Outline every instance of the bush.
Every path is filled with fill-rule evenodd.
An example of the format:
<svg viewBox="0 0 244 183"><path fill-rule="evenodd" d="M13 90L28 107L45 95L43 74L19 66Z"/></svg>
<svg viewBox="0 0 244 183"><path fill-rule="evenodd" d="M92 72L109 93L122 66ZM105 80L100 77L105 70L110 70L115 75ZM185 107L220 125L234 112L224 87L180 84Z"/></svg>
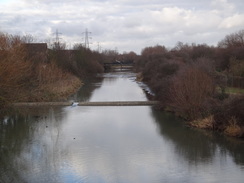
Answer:
<svg viewBox="0 0 244 183"><path fill-rule="evenodd" d="M235 117L233 117L228 121L229 123L226 127L224 131L224 133L230 136L238 137L239 135L239 137L243 136L244 131L243 130L240 126L240 125L237 124L237 121Z"/></svg>
<svg viewBox="0 0 244 183"><path fill-rule="evenodd" d="M4 97L0 96L0 109L6 107L7 103L6 99Z"/></svg>
<svg viewBox="0 0 244 183"><path fill-rule="evenodd" d="M215 91L215 86L213 78L207 73L199 68L192 66L187 66L179 72L173 79L170 88L170 92L169 105L180 115L188 119L192 120L206 116L212 109L210 100L211 101Z"/></svg>
<svg viewBox="0 0 244 183"><path fill-rule="evenodd" d="M101 56L98 52L93 52L89 49L83 47L79 47L79 49L73 50L54 50L50 51L50 52L52 56L52 60L55 60L57 65L63 70L67 71L77 76L78 77L82 78L99 73L103 72L103 67L101 63L100 65Z"/></svg>
<svg viewBox="0 0 244 183"><path fill-rule="evenodd" d="M214 125L215 129L222 131L228 126L229 126L231 121L233 121L234 118L235 120L235 124L239 126L244 126L244 104L244 98L243 96L241 97L235 97L234 99L230 99L225 102L221 107L219 107L217 112L215 113L214 118Z"/></svg>
<svg viewBox="0 0 244 183"><path fill-rule="evenodd" d="M28 45L29 49L27 49L25 42L26 38L22 37L5 34L0 34L0 108L6 107L6 103L22 101L36 101L51 100L51 96L50 98L43 96L53 88L62 86L62 82L68 82L67 88L72 87L72 80L78 81L78 78L73 75L66 70L58 66L52 57L48 60L44 59L42 60L38 60L37 57L40 51L39 48L33 52L32 45ZM44 55L46 59L48 55Z"/></svg>
<svg viewBox="0 0 244 183"><path fill-rule="evenodd" d="M0 89L0 96L4 98L6 98L10 101L16 99L16 91L20 92L19 89L22 88L26 87L31 76L31 65L32 65L27 59L26 61L27 54L25 49L22 43L23 43L20 37L18 36L14 36L6 34L0 34ZM25 93L19 93L19 97L23 97L21 96Z"/></svg>

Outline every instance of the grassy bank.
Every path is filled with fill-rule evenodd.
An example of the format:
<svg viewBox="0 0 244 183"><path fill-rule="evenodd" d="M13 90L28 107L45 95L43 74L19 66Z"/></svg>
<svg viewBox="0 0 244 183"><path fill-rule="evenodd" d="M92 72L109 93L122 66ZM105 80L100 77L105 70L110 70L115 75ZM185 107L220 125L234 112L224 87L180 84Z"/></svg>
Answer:
<svg viewBox="0 0 244 183"><path fill-rule="evenodd" d="M238 124L238 120L234 117L232 116L224 126L221 127L223 128L218 130L218 131L226 135L234 137L244 137L244 128L240 125ZM196 120L188 123L188 124L190 127L194 127L202 129L211 130L215 130L215 124L218 123L214 120L214 116L212 115L208 117L200 120Z"/></svg>
<svg viewBox="0 0 244 183"><path fill-rule="evenodd" d="M65 78L64 80L60 80L56 82L52 83L44 84L42 85L26 99L23 101L37 101L41 102L48 101L63 101L67 99L67 97L68 97L73 94L81 87L83 83L82 82L79 78L72 76L69 77L71 78Z"/></svg>
<svg viewBox="0 0 244 183"><path fill-rule="evenodd" d="M224 89L225 91L224 92L229 95L244 95L244 89L235 87L225 87ZM223 92L220 87L217 87L216 90L218 93L222 93Z"/></svg>
<svg viewBox="0 0 244 183"><path fill-rule="evenodd" d="M28 37L23 37L0 33L0 108L0 112L10 104L14 102L33 102L56 101L61 101L66 100L69 96L77 91L82 85L82 80L87 77L103 71L103 67L99 62L100 57L99 53L95 53L88 49L80 48L74 51L62 50L59 48L48 49L46 43L25 43L29 42Z"/></svg>
<svg viewBox="0 0 244 183"><path fill-rule="evenodd" d="M226 89L226 93L233 94L244 95L244 89L231 87L227 87Z"/></svg>
<svg viewBox="0 0 244 183"><path fill-rule="evenodd" d="M205 129L211 130L215 130L225 134L229 136L238 137L244 137L244 120L243 122L244 116L244 112L243 114L244 108L244 97L239 96L241 97L234 97L227 99L226 100L221 106L219 106L217 111L216 111L211 115L205 118L196 120L189 122L189 126Z"/></svg>

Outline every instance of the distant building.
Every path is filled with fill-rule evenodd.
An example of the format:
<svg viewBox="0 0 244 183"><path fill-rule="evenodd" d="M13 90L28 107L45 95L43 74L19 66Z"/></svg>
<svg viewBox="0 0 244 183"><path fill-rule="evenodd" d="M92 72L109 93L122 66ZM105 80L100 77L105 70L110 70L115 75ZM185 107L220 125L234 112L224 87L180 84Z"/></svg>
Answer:
<svg viewBox="0 0 244 183"><path fill-rule="evenodd" d="M47 43L25 43L24 45L26 49L27 53L27 55L28 59L29 59L34 62L47 62L48 60L48 52Z"/></svg>

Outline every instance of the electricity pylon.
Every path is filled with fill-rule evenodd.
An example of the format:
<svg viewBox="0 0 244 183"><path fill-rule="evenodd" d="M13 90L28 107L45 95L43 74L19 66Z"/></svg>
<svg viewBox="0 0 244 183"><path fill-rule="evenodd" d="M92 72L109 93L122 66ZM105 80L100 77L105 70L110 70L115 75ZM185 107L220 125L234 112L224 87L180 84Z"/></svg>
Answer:
<svg viewBox="0 0 244 183"><path fill-rule="evenodd" d="M92 37L88 37L90 36L88 35L92 33L87 30L89 29L86 29L84 33L83 31L85 42L86 43L84 43L86 48L89 48L89 44L92 44L90 43L89 43L89 39L92 39Z"/></svg>
<svg viewBox="0 0 244 183"><path fill-rule="evenodd" d="M58 50L59 48L60 50L60 41L58 40L62 39L58 36L62 33L58 32L58 30L57 28L55 34L54 32L55 36L55 41L53 45L53 48Z"/></svg>
<svg viewBox="0 0 244 183"><path fill-rule="evenodd" d="M57 28L55 34L56 35L55 42L59 44L59 40L62 38L58 37L60 36L58 35L63 33L59 33Z"/></svg>
<svg viewBox="0 0 244 183"><path fill-rule="evenodd" d="M100 54L101 48L100 43L98 41L98 45L96 46L98 46L97 50Z"/></svg>

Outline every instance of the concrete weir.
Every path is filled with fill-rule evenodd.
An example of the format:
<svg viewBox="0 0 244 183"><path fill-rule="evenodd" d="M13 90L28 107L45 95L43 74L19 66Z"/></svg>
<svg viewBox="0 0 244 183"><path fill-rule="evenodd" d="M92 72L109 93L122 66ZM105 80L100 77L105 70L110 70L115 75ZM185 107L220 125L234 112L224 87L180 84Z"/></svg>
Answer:
<svg viewBox="0 0 244 183"><path fill-rule="evenodd" d="M76 105L79 106L150 106L159 104L159 102L157 101L111 101L107 102L76 102ZM13 106L18 107L22 107L27 106L25 107L46 106L72 106L73 103L71 102L22 102L20 103L13 103Z"/></svg>

